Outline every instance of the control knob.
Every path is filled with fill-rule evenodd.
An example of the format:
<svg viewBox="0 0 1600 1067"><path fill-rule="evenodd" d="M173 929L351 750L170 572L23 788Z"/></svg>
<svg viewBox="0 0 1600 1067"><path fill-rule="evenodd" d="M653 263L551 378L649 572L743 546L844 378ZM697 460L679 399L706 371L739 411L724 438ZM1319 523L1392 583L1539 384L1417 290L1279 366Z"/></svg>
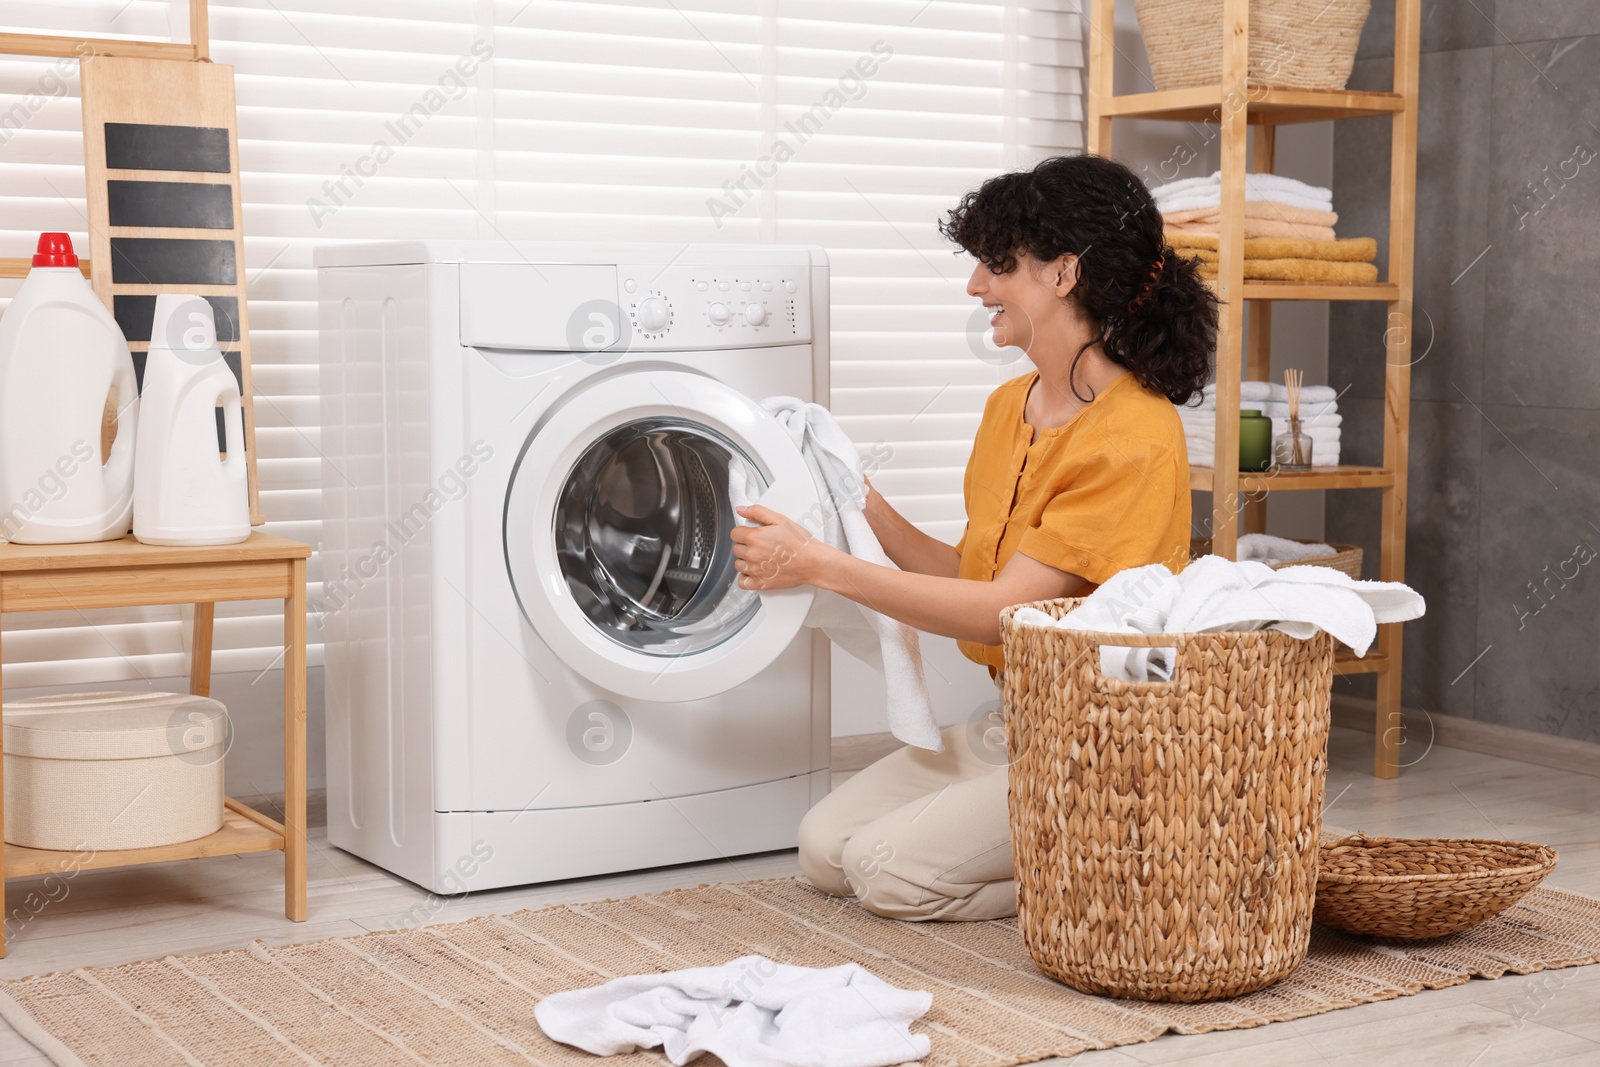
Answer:
<svg viewBox="0 0 1600 1067"><path fill-rule="evenodd" d="M671 314L670 305L662 298L651 296L640 302L637 311L637 320L640 328L647 333L657 333L662 331L669 325Z"/></svg>
<svg viewBox="0 0 1600 1067"><path fill-rule="evenodd" d="M753 326L759 326L767 322L767 313L763 304L751 303L744 308L744 315L747 321Z"/></svg>
<svg viewBox="0 0 1600 1067"><path fill-rule="evenodd" d="M717 302L710 305L707 312L709 320L715 325L720 326L726 325L731 319L731 312L725 303Z"/></svg>

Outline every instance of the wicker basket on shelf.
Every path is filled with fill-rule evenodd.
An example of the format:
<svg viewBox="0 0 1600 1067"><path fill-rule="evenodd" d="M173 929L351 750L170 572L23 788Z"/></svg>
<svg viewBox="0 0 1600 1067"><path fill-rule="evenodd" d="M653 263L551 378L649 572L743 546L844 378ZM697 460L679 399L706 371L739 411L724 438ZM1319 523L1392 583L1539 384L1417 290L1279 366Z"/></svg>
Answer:
<svg viewBox="0 0 1600 1067"><path fill-rule="evenodd" d="M1321 89L1345 89L1352 70L1359 38L1370 9L1370 0L1250 0L1248 81L1253 85ZM1223 0L1136 0L1136 9L1149 58L1153 79L1159 91L1218 84L1222 81Z"/></svg>
<svg viewBox="0 0 1600 1067"><path fill-rule="evenodd" d="M1355 580L1361 580L1363 551L1360 546L1330 542L1326 542L1337 551L1332 556L1317 556L1273 562L1266 565L1275 570L1290 566L1305 565L1326 566L1342 572ZM1208 538L1192 538L1190 548L1191 560L1210 554L1212 541ZM1302 541L1301 543L1320 543Z"/></svg>
<svg viewBox="0 0 1600 1067"><path fill-rule="evenodd" d="M1433 938L1463 931L1511 907L1547 876L1557 863L1558 852L1546 845L1494 840L1374 838L1359 834L1323 844L1320 850L1314 919L1321 924L1351 933L1407 940Z"/></svg>
<svg viewBox="0 0 1600 1067"><path fill-rule="evenodd" d="M1298 967L1308 950L1325 777L1333 658L1332 638L1321 632L1305 642L1273 630L1182 634L1114 634L1015 624L1017 606L1002 611L1011 836L1017 877L1019 927L1033 960L1043 972L1083 992L1158 1001L1196 1001L1240 995L1270 985ZM1130 682L1106 676L1100 669L1100 645L1175 648L1172 681ZM1064 598L1029 605L1059 619L1082 601Z"/></svg>

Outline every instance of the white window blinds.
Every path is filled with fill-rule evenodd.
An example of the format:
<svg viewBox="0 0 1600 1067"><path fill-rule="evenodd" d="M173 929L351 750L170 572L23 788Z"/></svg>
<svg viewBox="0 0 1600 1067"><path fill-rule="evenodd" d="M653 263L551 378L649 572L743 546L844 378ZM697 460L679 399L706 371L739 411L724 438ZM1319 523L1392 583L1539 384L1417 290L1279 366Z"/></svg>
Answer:
<svg viewBox="0 0 1600 1067"><path fill-rule="evenodd" d="M999 365L981 342L964 285L969 268L938 236L935 223L965 190L998 171L1081 145L1082 21L1075 0L218 0L211 5L212 57L235 66L255 365L258 461L267 531L316 544L319 534L318 406L312 249L321 242L428 237L809 243L826 247L833 261L833 405L858 443L888 457L874 482L927 531L954 542L962 527L960 476L985 395L1023 365ZM84 239L82 155L75 63L0 55L0 256L26 255L39 230L62 229ZM176 609L8 618L7 686L184 675L183 634ZM187 6L162 0L8 0L0 14L0 30L185 40ZM261 671L280 654L276 604L218 606L217 671ZM312 558L313 608L321 569ZM0 302L17 284L0 281Z"/></svg>

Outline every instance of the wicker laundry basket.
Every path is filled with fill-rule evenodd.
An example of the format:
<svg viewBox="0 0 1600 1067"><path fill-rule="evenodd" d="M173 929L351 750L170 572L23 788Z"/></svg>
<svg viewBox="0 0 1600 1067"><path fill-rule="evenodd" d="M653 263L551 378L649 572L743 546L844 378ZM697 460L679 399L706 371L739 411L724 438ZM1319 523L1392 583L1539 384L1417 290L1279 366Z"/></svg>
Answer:
<svg viewBox="0 0 1600 1067"><path fill-rule="evenodd" d="M1340 543L1320 542L1328 544L1337 551L1332 556L1319 556L1273 562L1265 564L1275 570L1290 566L1305 565L1325 566L1341 571L1354 580L1361 580L1363 556L1363 549L1359 546ZM1191 538L1190 555L1191 560L1211 553L1211 538ZM1319 542L1300 541L1307 544Z"/></svg>
<svg viewBox="0 0 1600 1067"><path fill-rule="evenodd" d="M1298 967L1309 948L1325 775L1334 643L1325 632L1303 642L1276 631L1117 635L1017 625L1012 607L1002 613L1010 781L1009 810L1019 896L1019 925L1039 969L1083 992L1151 1000L1194 1001L1239 995L1270 985ZM1178 649L1173 681L1132 683L1105 677L1100 670L1100 644ZM1064 598L1031 605L1059 619L1082 601Z"/></svg>
<svg viewBox="0 0 1600 1067"><path fill-rule="evenodd" d="M1360 35L1370 9L1370 0L1251 0L1249 7L1249 52L1248 79L1252 85L1322 89L1344 89L1351 73ZM1136 0L1136 9L1149 58L1153 80L1160 91L1221 83L1222 76L1223 0Z"/></svg>

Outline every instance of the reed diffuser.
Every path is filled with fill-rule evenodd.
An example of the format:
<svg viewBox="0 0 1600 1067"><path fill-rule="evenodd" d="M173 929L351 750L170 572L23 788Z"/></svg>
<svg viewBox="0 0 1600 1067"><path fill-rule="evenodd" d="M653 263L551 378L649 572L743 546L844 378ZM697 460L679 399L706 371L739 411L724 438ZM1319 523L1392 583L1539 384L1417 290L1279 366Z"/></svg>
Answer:
<svg viewBox="0 0 1600 1067"><path fill-rule="evenodd" d="M1313 445L1311 437L1303 432L1300 417L1300 397L1304 371L1286 370L1285 375L1289 421L1287 432L1276 436L1273 447L1274 464L1282 471L1308 471L1312 468Z"/></svg>

